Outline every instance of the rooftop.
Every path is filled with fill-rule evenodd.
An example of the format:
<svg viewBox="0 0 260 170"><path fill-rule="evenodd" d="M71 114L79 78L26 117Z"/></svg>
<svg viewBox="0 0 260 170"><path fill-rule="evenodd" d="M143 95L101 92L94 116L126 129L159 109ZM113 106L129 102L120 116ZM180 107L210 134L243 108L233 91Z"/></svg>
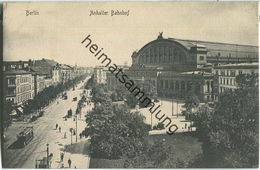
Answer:
<svg viewBox="0 0 260 170"><path fill-rule="evenodd" d="M16 75L29 74L33 74L31 72L23 70L11 70L9 71L5 71L4 74L9 75Z"/></svg>
<svg viewBox="0 0 260 170"><path fill-rule="evenodd" d="M30 68L32 72L35 72L36 74L43 75L47 75L51 74L51 70L52 68L48 66L31 66Z"/></svg>

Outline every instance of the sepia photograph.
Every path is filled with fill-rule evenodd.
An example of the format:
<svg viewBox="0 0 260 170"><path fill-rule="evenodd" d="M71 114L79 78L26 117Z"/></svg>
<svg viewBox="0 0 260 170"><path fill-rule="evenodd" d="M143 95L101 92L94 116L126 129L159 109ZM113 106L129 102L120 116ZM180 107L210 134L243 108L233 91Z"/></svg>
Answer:
<svg viewBox="0 0 260 170"><path fill-rule="evenodd" d="M1 40L3 54L1 60L1 149L1 168L6 169L68 169L155 168L159 169L192 168L259 168L259 71L258 2L214 2L148 1L116 2L110 1L86 2L1 2Z"/></svg>

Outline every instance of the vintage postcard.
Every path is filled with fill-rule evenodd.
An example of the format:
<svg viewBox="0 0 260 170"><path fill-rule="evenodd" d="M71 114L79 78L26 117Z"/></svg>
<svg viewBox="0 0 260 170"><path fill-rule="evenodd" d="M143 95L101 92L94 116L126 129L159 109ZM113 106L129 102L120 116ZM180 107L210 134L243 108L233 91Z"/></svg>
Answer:
<svg viewBox="0 0 260 170"><path fill-rule="evenodd" d="M258 2L107 2L2 2L1 7L1 29L3 52L1 65L2 69L1 124L1 168L20 168L27 169L48 168L52 169L129 168L259 168L259 87Z"/></svg>

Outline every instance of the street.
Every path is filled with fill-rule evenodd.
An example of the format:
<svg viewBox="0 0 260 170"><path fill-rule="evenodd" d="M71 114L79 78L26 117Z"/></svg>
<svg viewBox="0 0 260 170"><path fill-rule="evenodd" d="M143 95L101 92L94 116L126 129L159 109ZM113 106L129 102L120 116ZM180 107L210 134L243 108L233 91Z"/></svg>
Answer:
<svg viewBox="0 0 260 170"><path fill-rule="evenodd" d="M80 95L83 91L82 87L83 83L82 82L77 85L74 91L71 89L67 91L68 99L64 100L60 98L50 104L44 111L44 116L33 122L29 123L13 123L8 129L5 133L6 139L4 143L3 154L3 168L35 168L36 159L41 159L47 155L47 144L49 144L49 153L54 155L51 161L51 168L55 168L68 167L68 159L71 159L72 163L71 168L89 168L89 159L88 155L83 155L83 149L76 153L72 152L74 153L64 151L65 145L71 145L71 137L70 128L76 129L76 122L74 118L74 114L77 107L77 104L80 99ZM15 146L16 136L23 128L28 126L33 126L34 137L25 147L19 148ZM78 117L77 123L78 145L77 147L81 148L85 147L86 142L82 142L88 140L84 138L80 139L79 135L86 126L85 119L85 115L86 111L91 110L90 106L86 104L86 107L82 109L82 115ZM67 111L71 108L73 112L73 116L65 121L63 117L67 114ZM60 156L61 152L64 152L64 160L62 163L60 160ZM76 135L72 135L72 143L74 144L76 141ZM55 127L56 123L61 128L61 132ZM77 101L72 101L74 97L77 97Z"/></svg>

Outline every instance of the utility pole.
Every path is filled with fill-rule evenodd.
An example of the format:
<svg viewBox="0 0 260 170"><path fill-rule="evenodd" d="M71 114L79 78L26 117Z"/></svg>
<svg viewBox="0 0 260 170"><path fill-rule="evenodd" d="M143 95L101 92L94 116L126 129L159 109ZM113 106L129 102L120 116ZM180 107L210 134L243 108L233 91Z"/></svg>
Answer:
<svg viewBox="0 0 260 170"><path fill-rule="evenodd" d="M173 104L173 96L172 99L172 116L174 116L173 107L174 109Z"/></svg>
<svg viewBox="0 0 260 170"><path fill-rule="evenodd" d="M178 117L178 99L177 101L177 119Z"/></svg>
<svg viewBox="0 0 260 170"><path fill-rule="evenodd" d="M153 127L152 124L152 114L150 114L151 116L151 131Z"/></svg>
<svg viewBox="0 0 260 170"><path fill-rule="evenodd" d="M49 144L47 144L47 168L49 168Z"/></svg>

